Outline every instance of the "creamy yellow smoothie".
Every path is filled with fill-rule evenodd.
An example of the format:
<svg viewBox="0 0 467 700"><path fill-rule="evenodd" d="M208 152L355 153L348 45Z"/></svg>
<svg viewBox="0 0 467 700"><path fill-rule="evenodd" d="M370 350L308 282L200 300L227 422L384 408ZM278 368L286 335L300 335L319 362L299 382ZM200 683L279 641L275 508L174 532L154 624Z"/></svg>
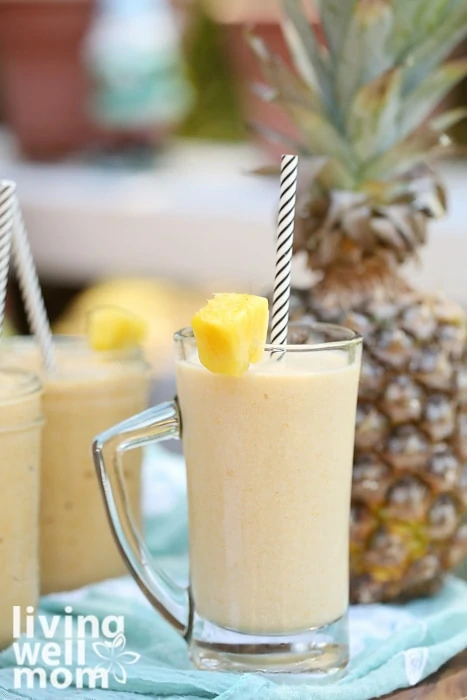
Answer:
<svg viewBox="0 0 467 700"><path fill-rule="evenodd" d="M110 530L91 456L91 443L96 434L146 408L149 382L148 368L138 351L121 351L109 353L92 352L84 339L63 339L56 342L57 372L52 376L44 376L44 392L43 405L46 422L44 428L41 463L40 545L41 593L48 593L73 589L102 579L123 575L126 570ZM125 486L130 506L138 524L141 517L141 452L133 451L125 459ZM36 346L27 340L13 339L7 343L12 351L16 364L40 368L40 359Z"/></svg>
<svg viewBox="0 0 467 700"><path fill-rule="evenodd" d="M355 346L356 361L346 351L289 352L279 361L266 357L240 378L213 374L200 365L196 353L177 362L176 371L188 481L191 579L194 602L201 617L225 628L249 634L283 634L326 625L339 619L346 611L348 600L349 510L357 393L361 349Z"/></svg>
<svg viewBox="0 0 467 700"><path fill-rule="evenodd" d="M40 442L42 425L41 398L41 384L34 375L3 367L0 371L0 650L12 643L13 623L13 606L21 606L23 610L29 605L36 606L39 594L39 498Z"/></svg>

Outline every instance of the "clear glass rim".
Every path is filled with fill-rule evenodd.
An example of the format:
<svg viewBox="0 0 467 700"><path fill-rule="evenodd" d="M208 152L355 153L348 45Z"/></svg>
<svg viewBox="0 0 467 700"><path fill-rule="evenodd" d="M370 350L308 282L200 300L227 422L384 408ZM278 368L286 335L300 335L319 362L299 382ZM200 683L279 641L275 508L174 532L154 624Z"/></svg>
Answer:
<svg viewBox="0 0 467 700"><path fill-rule="evenodd" d="M0 386L2 374L18 380L11 388L11 392L3 396L0 392L0 406L4 406L15 402L26 397L43 391L43 385L38 375L32 372L10 367L7 365L4 366L0 364Z"/></svg>
<svg viewBox="0 0 467 700"><path fill-rule="evenodd" d="M97 354L104 359L129 361L134 360L148 365L145 359L143 349L138 346L106 351L97 351L92 349L89 345L86 334L80 335L53 335L54 346L58 349L64 348L68 349L70 348L78 354L82 355L87 354ZM16 347L27 349L38 344L34 336L20 335L15 335L0 339L0 369L1 367L1 347Z"/></svg>
<svg viewBox="0 0 467 700"><path fill-rule="evenodd" d="M263 347L265 352L309 352L336 349L347 350L362 344L363 340L362 336L357 332L349 328L333 324L316 322L294 322L289 324L289 328L301 329L299 328L308 329L312 333L312 331L334 333L342 338L334 340L327 340L323 342L304 344L288 344L284 346L275 344L266 343ZM192 327L187 327L178 331L174 335L175 342L192 341L197 342Z"/></svg>

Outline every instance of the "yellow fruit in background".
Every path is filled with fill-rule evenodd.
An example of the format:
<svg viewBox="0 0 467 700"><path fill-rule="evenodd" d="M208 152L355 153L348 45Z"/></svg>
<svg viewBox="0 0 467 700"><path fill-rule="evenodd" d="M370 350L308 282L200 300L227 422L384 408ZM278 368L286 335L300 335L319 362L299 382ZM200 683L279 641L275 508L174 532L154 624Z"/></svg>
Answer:
<svg viewBox="0 0 467 700"><path fill-rule="evenodd" d="M104 306L114 306L133 314L144 321L148 330L144 344L145 354L156 376L164 376L172 372L173 358L173 333L181 328L189 326L193 315L206 300L206 291L194 289L159 279L129 277L110 279L96 284L77 295L54 325L53 329L56 334L72 335L87 334L89 315L94 311Z"/></svg>
<svg viewBox="0 0 467 700"><path fill-rule="evenodd" d="M198 352L201 363L213 373L239 377L247 371L251 363L258 363L263 355L263 347L266 341L269 317L268 300L254 295L225 293L216 295L193 318L192 324L198 347Z"/></svg>
<svg viewBox="0 0 467 700"><path fill-rule="evenodd" d="M144 341L146 335L147 329L145 322L136 316L128 312L117 307L106 306L97 309L90 313L88 324L88 336L91 347L97 351L109 351L138 346Z"/></svg>

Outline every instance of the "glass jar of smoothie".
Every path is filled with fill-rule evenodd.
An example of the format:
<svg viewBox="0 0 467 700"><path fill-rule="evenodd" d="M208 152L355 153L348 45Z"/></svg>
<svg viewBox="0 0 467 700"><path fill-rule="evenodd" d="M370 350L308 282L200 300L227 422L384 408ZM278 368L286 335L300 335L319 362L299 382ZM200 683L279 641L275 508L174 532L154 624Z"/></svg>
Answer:
<svg viewBox="0 0 467 700"><path fill-rule="evenodd" d="M146 408L149 385L149 369L139 348L107 352L92 351L85 338L57 337L55 341L57 369L54 375L43 375L44 389L43 409L46 421L44 429L41 462L40 544L41 590L43 594L74 589L93 582L122 575L126 570L109 528L91 456L91 440L99 432ZM124 490L139 528L141 516L141 453L133 450L126 461ZM41 372L39 349L32 338L11 338L2 343L6 355L10 348L12 361L24 368L32 368Z"/></svg>
<svg viewBox="0 0 467 700"><path fill-rule="evenodd" d="M191 660L202 670L267 673L283 682L285 674L303 674L311 680L323 681L340 677L348 664L349 650L347 613L349 597L349 515L356 411L363 339L354 331L329 324L289 324L290 345L263 345L262 358L239 377L210 372L201 362L193 329L183 329L175 335L177 398L134 417L96 437L93 451L111 524L131 572L150 602L188 642ZM190 587L182 590L152 563L120 490L122 458L128 449L173 438L182 439L187 471L190 554Z"/></svg>
<svg viewBox="0 0 467 700"><path fill-rule="evenodd" d="M19 606L24 611L27 606L36 606L39 594L39 529L38 524L39 508L40 439L43 422L41 408L41 383L35 375L2 366L0 370L0 603L0 650L9 645L13 640L13 606Z"/></svg>

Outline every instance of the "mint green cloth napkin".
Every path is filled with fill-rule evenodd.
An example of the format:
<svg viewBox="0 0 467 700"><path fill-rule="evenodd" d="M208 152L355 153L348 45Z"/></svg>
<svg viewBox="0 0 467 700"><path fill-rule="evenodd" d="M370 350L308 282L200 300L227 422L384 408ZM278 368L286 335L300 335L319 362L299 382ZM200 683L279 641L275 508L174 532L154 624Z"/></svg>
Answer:
<svg viewBox="0 0 467 700"><path fill-rule="evenodd" d="M19 688L15 676L17 660L13 646L0 654L0 698L16 700L60 700L141 700L145 698L172 700L218 699L223 700L367 700L417 683L440 668L445 662L467 647L467 584L451 577L437 597L400 606L392 605L355 606L350 610L351 662L348 675L336 684L324 686L278 685L259 676L200 672L191 667L184 642L150 607L131 579L125 578L106 582L66 594L48 596L42 600L40 612L51 625L56 614L63 616L66 606L72 606L73 634L79 616L90 615L102 621L108 616L124 616L124 632L115 648L105 647L102 641L89 638L85 641L85 667L95 669L100 663L109 669L109 689L58 689L49 682L53 668L39 659L32 664L34 668L46 668L46 687ZM186 513L182 459L158 449L148 451L146 470L145 505L149 543L152 550L175 579L184 581L187 574ZM65 631L62 627L52 636L61 649L65 649ZM41 648L51 641L38 632L34 640L25 640ZM76 676L77 663L66 664L70 674Z"/></svg>

